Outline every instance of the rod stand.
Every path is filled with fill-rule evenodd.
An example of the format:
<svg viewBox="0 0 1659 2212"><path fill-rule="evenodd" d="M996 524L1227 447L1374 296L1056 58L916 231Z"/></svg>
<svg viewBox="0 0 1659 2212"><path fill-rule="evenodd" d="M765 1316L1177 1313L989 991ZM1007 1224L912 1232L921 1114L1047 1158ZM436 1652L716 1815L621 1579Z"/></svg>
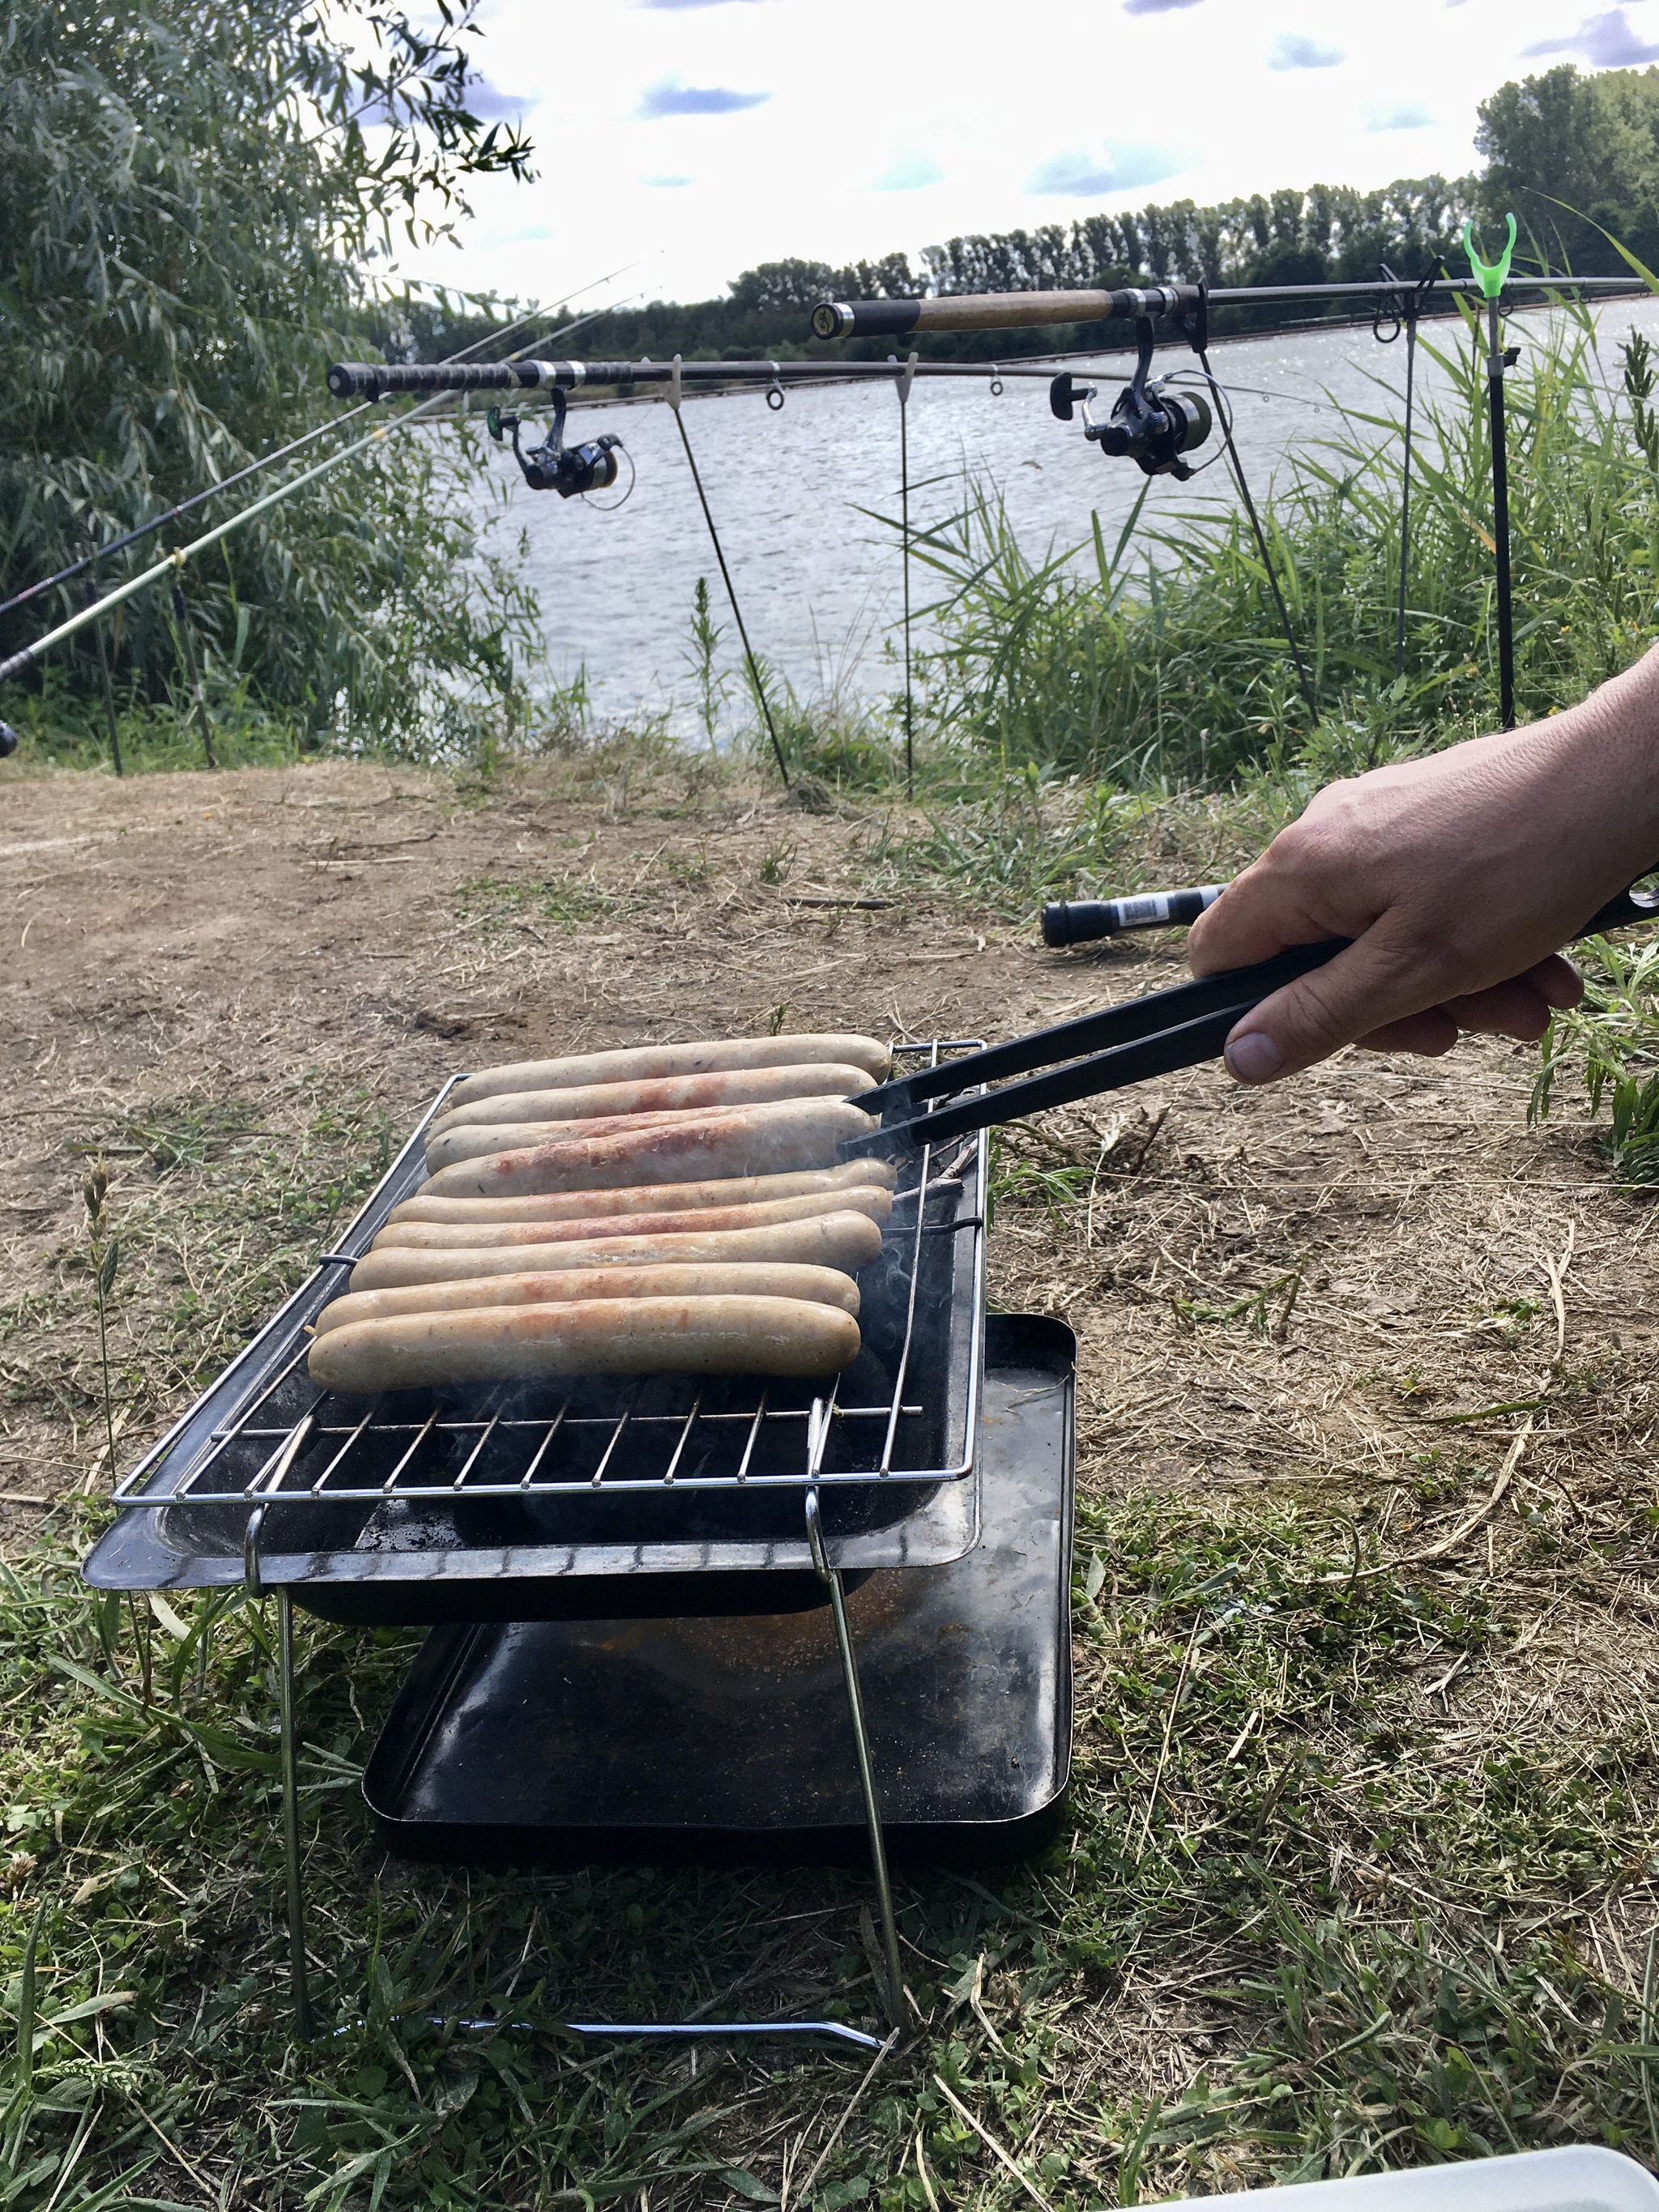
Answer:
<svg viewBox="0 0 1659 2212"><path fill-rule="evenodd" d="M842 1572L829 1563L823 1535L818 1492L816 1486L805 1492L805 1511L809 1545L816 1571L828 1587L853 1732L878 1899L887 1988L883 1994L890 2024L896 2031L902 2026L904 1990L884 1834L855 1656L847 1612Z"/></svg>

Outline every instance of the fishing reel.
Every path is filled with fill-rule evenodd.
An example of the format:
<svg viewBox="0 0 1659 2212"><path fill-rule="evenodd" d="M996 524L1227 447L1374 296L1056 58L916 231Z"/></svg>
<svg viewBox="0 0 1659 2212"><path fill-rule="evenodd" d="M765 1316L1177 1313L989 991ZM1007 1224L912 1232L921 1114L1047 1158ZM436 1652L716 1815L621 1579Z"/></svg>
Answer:
<svg viewBox="0 0 1659 2212"><path fill-rule="evenodd" d="M562 441L568 402L563 390L556 388L553 393L553 413L546 438L541 446L526 452L520 446L520 417L492 406L486 416L486 428L497 444L510 434L512 450L530 489L554 489L564 499L608 488L616 483L619 468L616 456L623 443L618 436L606 434L594 441L567 447Z"/></svg>
<svg viewBox="0 0 1659 2212"><path fill-rule="evenodd" d="M1054 378L1050 389L1051 412L1060 421L1072 421L1074 405L1080 406L1085 438L1098 444L1105 455L1133 459L1147 476L1169 474L1183 482L1194 473L1181 456L1202 446L1210 436L1213 421L1207 402L1198 393L1172 390L1167 379L1147 381L1154 349L1153 325L1149 318L1137 318L1138 364L1133 379L1118 397L1106 422L1094 422L1088 404L1096 395L1095 387L1080 386L1068 373Z"/></svg>

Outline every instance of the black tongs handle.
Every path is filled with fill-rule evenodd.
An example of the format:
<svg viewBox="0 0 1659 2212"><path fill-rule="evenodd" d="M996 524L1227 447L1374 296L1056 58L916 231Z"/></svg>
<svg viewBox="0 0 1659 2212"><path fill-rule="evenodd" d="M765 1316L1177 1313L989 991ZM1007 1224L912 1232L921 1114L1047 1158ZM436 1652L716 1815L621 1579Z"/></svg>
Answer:
<svg viewBox="0 0 1659 2212"><path fill-rule="evenodd" d="M1146 1038L1222 1008L1252 1004L1333 957L1350 940L1337 939L1286 951L1264 962L1176 986L901 1078L854 1097L853 1103L869 1113L906 1115L916 1103Z"/></svg>
<svg viewBox="0 0 1659 2212"><path fill-rule="evenodd" d="M1353 940L1338 938L1288 950L1261 963L1199 979L902 1078L856 1097L852 1102L870 1113L891 1116L882 1127L842 1146L846 1158L944 1143L986 1127L1200 1064L1221 1054L1230 1030L1243 1015L1290 981L1326 963ZM1631 890L1608 902L1576 934L1581 938L1659 916L1659 896ZM932 1112L917 1113L920 1103L1047 1066L1048 1072Z"/></svg>

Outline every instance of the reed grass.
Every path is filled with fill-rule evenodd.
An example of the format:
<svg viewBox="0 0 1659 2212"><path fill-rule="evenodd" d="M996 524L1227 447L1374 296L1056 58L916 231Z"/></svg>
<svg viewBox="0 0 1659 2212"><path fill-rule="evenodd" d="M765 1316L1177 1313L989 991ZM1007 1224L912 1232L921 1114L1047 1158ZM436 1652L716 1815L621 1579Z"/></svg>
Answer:
<svg viewBox="0 0 1659 2212"><path fill-rule="evenodd" d="M1607 1103L1609 1125L1598 1133L1599 1145L1616 1176L1629 1185L1659 1183L1659 942L1646 939L1624 943L1595 936L1572 948L1575 961L1585 980L1585 997L1579 1007L1554 1016L1540 1045L1540 1065L1529 1105L1529 1120L1544 1120L1550 1113L1562 1077L1583 1088L1586 1118L1594 1121Z"/></svg>
<svg viewBox="0 0 1659 2212"><path fill-rule="evenodd" d="M1375 407L1334 406L1337 428L1303 448L1260 501L1269 548L1320 704L1320 727L1310 729L1261 557L1239 513L1195 506L1154 531L1139 506L1114 545L1097 521L1083 545L1033 556L1021 545L994 489L981 487L950 520L917 536L915 552L939 586L932 614L943 635L924 669L933 731L950 730L1000 770L1083 775L1122 788L1215 788L1255 774L1297 769L1320 780L1489 727L1498 714L1489 439L1480 334L1467 318L1460 329L1424 336L1421 349L1443 372L1447 389L1419 407L1405 673L1395 674L1402 395L1379 379ZM1659 458L1650 355L1638 333L1615 351L1588 313L1565 310L1528 325L1507 388L1519 709L1525 719L1573 702L1637 655L1652 633L1659 584Z"/></svg>

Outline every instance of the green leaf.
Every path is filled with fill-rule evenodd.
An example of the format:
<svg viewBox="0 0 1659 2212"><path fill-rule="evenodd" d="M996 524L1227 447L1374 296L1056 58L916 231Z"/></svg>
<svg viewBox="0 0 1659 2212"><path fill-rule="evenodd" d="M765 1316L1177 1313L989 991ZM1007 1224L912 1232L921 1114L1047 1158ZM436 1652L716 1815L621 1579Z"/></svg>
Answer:
<svg viewBox="0 0 1659 2212"><path fill-rule="evenodd" d="M115 1277L118 1262L119 1248L118 1240L112 1239L106 1250L99 1267L97 1276L97 1286L100 1297L107 1297Z"/></svg>
<svg viewBox="0 0 1659 2212"><path fill-rule="evenodd" d="M774 2204L780 2201L778 2191L748 2171L740 2168L721 2169L719 2177L737 2194L756 2203Z"/></svg>

